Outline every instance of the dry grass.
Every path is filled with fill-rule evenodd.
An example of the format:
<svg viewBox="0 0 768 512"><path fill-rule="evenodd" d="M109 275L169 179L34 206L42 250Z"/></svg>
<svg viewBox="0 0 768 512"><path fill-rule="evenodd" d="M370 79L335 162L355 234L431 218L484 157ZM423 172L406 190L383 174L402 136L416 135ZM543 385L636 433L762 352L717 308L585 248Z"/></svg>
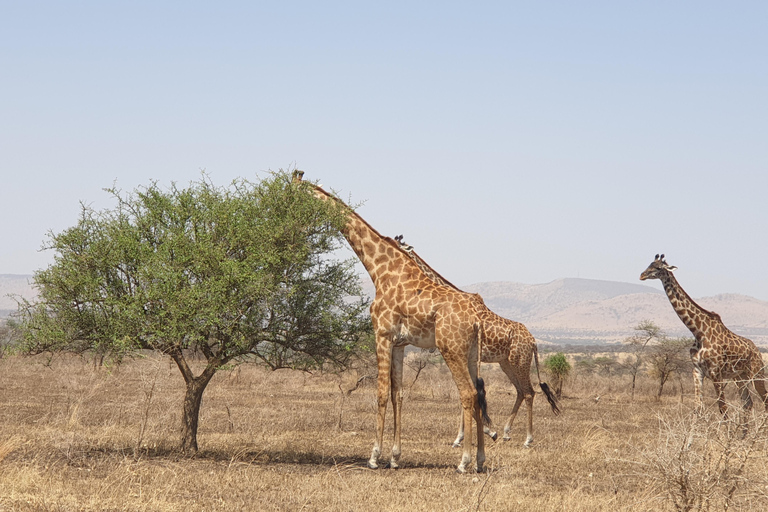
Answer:
<svg viewBox="0 0 768 512"><path fill-rule="evenodd" d="M693 402L688 395L682 403L674 384L661 402L653 401L654 382L640 382L634 403L628 402L628 382L622 378L579 377L564 388L563 415L554 418L541 396L535 401L535 447L524 449L524 408L513 426L512 441L487 444L487 474L454 474L461 453L451 448L458 424L458 395L446 369L428 366L407 393L403 416L403 469L371 471L365 466L374 438L375 393L371 380L343 399L338 385L347 390L357 376L309 375L285 371L273 373L249 366L216 375L204 395L199 432L200 454L189 460L175 452L183 387L179 372L165 360L152 358L132 362L115 369L96 369L78 358L59 358L46 368L39 359L7 358L0 361L0 510L54 511L297 510L486 510L577 511L675 509L658 467L677 457L674 447L665 451L677 418L686 418ZM503 424L516 394L497 367L482 368L489 381L489 409L497 424ZM765 445L758 443L742 469L750 487L765 489ZM766 509L766 496L755 490L746 501L734 502L733 509ZM415 373L406 370L406 383L411 384Z"/></svg>

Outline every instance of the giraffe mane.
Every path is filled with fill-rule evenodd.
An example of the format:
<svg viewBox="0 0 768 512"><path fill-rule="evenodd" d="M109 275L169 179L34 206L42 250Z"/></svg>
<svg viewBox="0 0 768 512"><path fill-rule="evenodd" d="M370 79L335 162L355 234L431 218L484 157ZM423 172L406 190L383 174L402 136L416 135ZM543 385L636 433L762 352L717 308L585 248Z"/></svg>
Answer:
<svg viewBox="0 0 768 512"><path fill-rule="evenodd" d="M697 303L692 298L682 286L681 287L670 270L666 270L669 275L677 284L677 287L690 302L692 304L700 310L705 314L711 318L716 320L722 322L722 320L719 314L713 311L708 310L704 308Z"/></svg>

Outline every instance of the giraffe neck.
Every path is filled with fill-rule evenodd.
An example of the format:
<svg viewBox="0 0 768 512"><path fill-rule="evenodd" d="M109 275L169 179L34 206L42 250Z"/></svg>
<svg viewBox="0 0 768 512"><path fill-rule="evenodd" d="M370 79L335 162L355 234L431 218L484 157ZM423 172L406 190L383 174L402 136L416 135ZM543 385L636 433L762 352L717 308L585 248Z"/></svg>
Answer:
<svg viewBox="0 0 768 512"><path fill-rule="evenodd" d="M399 274L406 272L408 266L416 267L416 274L418 274L418 268L414 261L408 258L393 239L383 236L341 200L328 193L318 186L314 186L314 194L321 199L333 201L345 209L347 222L341 232L366 269L378 290L383 280L393 272Z"/></svg>
<svg viewBox="0 0 768 512"><path fill-rule="evenodd" d="M405 251L416 264L425 276L437 284L451 288L455 290L460 291L456 286L441 276L438 272L433 269L412 249Z"/></svg>
<svg viewBox="0 0 768 512"><path fill-rule="evenodd" d="M673 308L681 320L697 339L706 334L714 321L719 321L719 316L701 307L685 292L671 272L667 272L660 277L666 293Z"/></svg>

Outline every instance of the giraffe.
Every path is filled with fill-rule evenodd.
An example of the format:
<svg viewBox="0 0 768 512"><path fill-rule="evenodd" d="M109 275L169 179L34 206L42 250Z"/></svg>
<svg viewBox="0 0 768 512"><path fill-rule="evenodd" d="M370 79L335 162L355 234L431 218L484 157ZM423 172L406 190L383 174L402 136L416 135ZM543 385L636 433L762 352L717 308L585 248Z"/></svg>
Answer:
<svg viewBox="0 0 768 512"><path fill-rule="evenodd" d="M733 380L739 389L744 411L751 409L752 401L748 386L751 381L768 411L768 394L766 394L764 365L760 352L752 341L736 334L726 328L718 314L704 309L694 302L678 283L672 272L678 268L667 263L664 254L656 255L654 260L640 276L640 280L660 279L671 304L681 320L695 337L694 345L689 349L693 365L694 390L699 408L703 408L702 386L704 377L712 378L717 396L720 413L727 417L727 408L724 397L724 391L727 380Z"/></svg>
<svg viewBox="0 0 768 512"><path fill-rule="evenodd" d="M548 400L555 416L560 413L555 397L546 383L540 380L538 354L535 339L524 324L500 317L486 306L479 294L472 294L462 291L429 266L415 251L413 247L403 242L403 235L394 237L400 246L416 263L425 275L440 285L448 287L472 297L477 301L481 312L483 339L481 345L481 361L487 363L498 363L516 389L517 395L512 412L504 427L503 440L509 441L511 426L516 416L522 401L526 401L528 411L527 436L523 446L530 447L533 441L533 400L535 395L530 377L531 364L533 359L541 388ZM463 422L460 421L459 432L452 446L459 447L464 437ZM485 426L483 431L496 441L497 434Z"/></svg>
<svg viewBox="0 0 768 512"><path fill-rule="evenodd" d="M375 335L378 373L376 437L368 466L371 470L379 467L386 411L390 394L392 402L394 421L394 439L389 467L398 468L401 454L401 424L403 359L405 346L409 344L422 348L438 347L451 373L459 392L463 410L463 422L470 434L456 472L465 473L471 461L471 429L473 416L477 426L476 470L483 473L485 459L482 416L487 417L482 379L478 378L480 325L476 302L450 288L436 284L423 274L416 264L399 247L393 239L382 235L343 202L316 185L302 181L304 172L294 170L293 181L300 186L306 186L317 198L334 202L345 210L347 221L341 232L370 275L376 290L370 310Z"/></svg>

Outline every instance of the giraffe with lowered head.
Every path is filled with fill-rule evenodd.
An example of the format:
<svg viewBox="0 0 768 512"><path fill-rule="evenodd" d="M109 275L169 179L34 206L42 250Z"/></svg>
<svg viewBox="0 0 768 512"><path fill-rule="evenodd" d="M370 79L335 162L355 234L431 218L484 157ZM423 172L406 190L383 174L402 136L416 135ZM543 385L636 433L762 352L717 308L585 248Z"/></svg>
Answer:
<svg viewBox="0 0 768 512"><path fill-rule="evenodd" d="M443 277L423 260L415 251L412 246L405 243L402 235L395 237L401 248L417 263L424 274L437 283L472 297L479 302L480 316L483 326L483 339L481 345L481 361L487 363L498 363L516 389L517 395L511 414L504 427L503 439L508 442L511 426L524 399L528 410L527 434L524 446L529 447L533 441L533 401L535 394L531 381L530 374L532 359L535 363L536 373L542 390L547 398L554 414L558 415L560 411L554 395L547 384L541 381L539 372L538 355L535 339L525 325L499 316L488 308L478 294L472 294L462 291ZM460 422L459 431L453 446L459 447L464 437L463 422ZM484 430L494 441L498 435L486 426Z"/></svg>
<svg viewBox="0 0 768 512"><path fill-rule="evenodd" d="M464 474L471 459L471 431L473 417L477 426L476 470L482 473L485 460L482 415L487 418L482 379L478 378L479 341L481 328L476 301L450 288L439 285L426 277L415 263L392 238L382 236L347 205L318 186L308 182L302 182L303 171L294 171L294 183L305 187L318 198L334 202L346 211L347 222L342 233L370 275L376 291L370 310L375 335L378 373L376 438L368 466L374 470L379 467L386 411L390 394L392 399L394 422L394 441L389 466L398 468L401 451L401 424L403 359L405 346L410 344L422 348L438 348L451 372L459 391L463 412L463 424L470 433L457 471Z"/></svg>
<svg viewBox="0 0 768 512"><path fill-rule="evenodd" d="M768 410L768 397L765 386L765 367L760 352L752 341L734 333L725 326L718 314L706 310L693 301L680 285L672 273L677 268L667 263L663 254L657 255L654 260L640 276L640 280L660 279L671 304L681 320L694 335L695 341L689 352L693 363L694 390L699 406L703 408L702 387L704 377L712 378L717 395L720 412L726 416L727 410L724 395L725 382L732 379L739 389L744 410L749 410L753 406L748 384L752 384Z"/></svg>

